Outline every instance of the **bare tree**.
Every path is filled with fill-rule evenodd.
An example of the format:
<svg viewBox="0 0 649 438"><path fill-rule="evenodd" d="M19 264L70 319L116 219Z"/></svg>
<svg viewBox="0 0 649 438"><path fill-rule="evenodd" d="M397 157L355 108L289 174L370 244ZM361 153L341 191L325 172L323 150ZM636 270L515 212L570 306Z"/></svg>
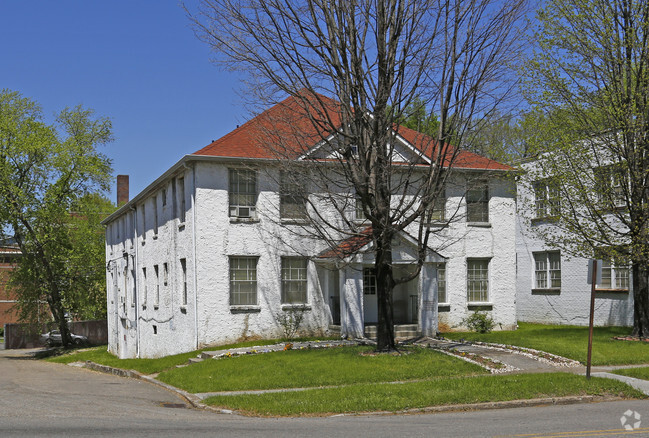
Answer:
<svg viewBox="0 0 649 438"><path fill-rule="evenodd" d="M294 97L283 115L296 123L269 123L265 141L281 161L327 162L333 165L308 166L317 183L329 188L331 201L341 213L336 222L320 216L316 218L338 232L352 236L370 232L373 244L378 302L378 350L394 349L394 340L391 297L394 286L417 276L427 251L431 231L429 219L435 208L435 203L459 155L463 136L475 116L489 114L511 94L513 81L513 63L518 55L521 42L521 18L525 11L525 0L499 1L325 0L202 0L197 11L188 11L200 39L212 47L215 62L240 73L253 100L264 107L287 95ZM418 270L396 279L392 267L392 240L398 233L414 226L419 252ZM438 116L438 130L434 138L418 134L397 126L407 108L418 99ZM358 229L343 213L348 212L340 202L340 193L347 188L354 193L370 228ZM395 155L399 137L406 134L418 145L408 163L396 160ZM308 152L319 143L328 154L320 155ZM295 132L277 132L277 126L292 126ZM323 234L326 227L316 226L314 232ZM302 135L302 142L288 140Z"/></svg>

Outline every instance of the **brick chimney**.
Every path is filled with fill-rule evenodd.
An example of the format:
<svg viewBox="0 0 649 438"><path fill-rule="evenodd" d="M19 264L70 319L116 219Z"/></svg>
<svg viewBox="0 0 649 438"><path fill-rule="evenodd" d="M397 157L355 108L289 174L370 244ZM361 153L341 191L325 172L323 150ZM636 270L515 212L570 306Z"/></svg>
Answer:
<svg viewBox="0 0 649 438"><path fill-rule="evenodd" d="M129 200L129 175L117 175L117 205L118 207L128 202Z"/></svg>

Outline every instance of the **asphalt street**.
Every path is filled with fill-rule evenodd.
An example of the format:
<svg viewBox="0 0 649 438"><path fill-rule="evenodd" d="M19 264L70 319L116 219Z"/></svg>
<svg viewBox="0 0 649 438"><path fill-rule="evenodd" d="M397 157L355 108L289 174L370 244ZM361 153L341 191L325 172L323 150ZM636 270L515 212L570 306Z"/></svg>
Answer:
<svg viewBox="0 0 649 438"><path fill-rule="evenodd" d="M209 436L248 437L267 436L290 437L306 436L325 437L337 436L370 437L416 436L427 437L603 437L628 435L649 436L649 401L627 401L556 406L413 415L342 416L320 418L254 418L216 413L189 408L176 394L143 381L109 375L74 367L34 360L12 350L1 350L0 358L0 437L122 437L142 437ZM634 430L626 431L621 422L623 418Z"/></svg>

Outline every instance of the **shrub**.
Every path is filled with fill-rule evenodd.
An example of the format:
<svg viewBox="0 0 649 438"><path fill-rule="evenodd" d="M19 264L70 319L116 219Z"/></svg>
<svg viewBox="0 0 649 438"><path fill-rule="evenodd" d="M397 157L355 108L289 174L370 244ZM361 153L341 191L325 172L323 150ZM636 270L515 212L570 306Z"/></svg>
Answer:
<svg viewBox="0 0 649 438"><path fill-rule="evenodd" d="M299 307L295 307L280 312L276 314L276 319L283 330L285 340L290 340L294 338L298 332L304 317L304 309Z"/></svg>
<svg viewBox="0 0 649 438"><path fill-rule="evenodd" d="M471 331L481 333L487 333L491 332L495 324L494 320L485 312L476 311L467 318L463 319L463 324L467 326Z"/></svg>

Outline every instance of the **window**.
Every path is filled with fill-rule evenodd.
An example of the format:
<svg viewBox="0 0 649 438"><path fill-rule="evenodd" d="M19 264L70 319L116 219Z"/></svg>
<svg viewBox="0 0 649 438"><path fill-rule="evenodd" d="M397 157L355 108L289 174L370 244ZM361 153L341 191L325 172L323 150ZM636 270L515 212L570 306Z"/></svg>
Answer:
<svg viewBox="0 0 649 438"><path fill-rule="evenodd" d="M142 226L142 239L146 241L146 201L142 204L141 208Z"/></svg>
<svg viewBox="0 0 649 438"><path fill-rule="evenodd" d="M364 295L376 295L377 291L376 284L376 279L375 268L367 267L363 269L363 291Z"/></svg>
<svg viewBox="0 0 649 438"><path fill-rule="evenodd" d="M254 217L257 195L257 177L256 172L252 170L236 169L229 169L229 213L230 217L241 218L249 218Z"/></svg>
<svg viewBox="0 0 649 438"><path fill-rule="evenodd" d="M163 207L166 206L167 202L167 192L166 188L164 188L161 190L162 204Z"/></svg>
<svg viewBox="0 0 649 438"><path fill-rule="evenodd" d="M281 304L303 304L307 302L307 258L283 257L281 263L282 263L281 270L282 289Z"/></svg>
<svg viewBox="0 0 649 438"><path fill-rule="evenodd" d="M609 165L596 168L594 172L598 201L603 208L608 208L613 207L618 208L626 206L625 190L626 178L623 170L618 165Z"/></svg>
<svg viewBox="0 0 649 438"><path fill-rule="evenodd" d="M146 308L147 300L147 274L146 267L142 267L142 306Z"/></svg>
<svg viewBox="0 0 649 438"><path fill-rule="evenodd" d="M362 221L366 220L366 217L361 197L357 194L355 197L354 212L354 219L358 221Z"/></svg>
<svg viewBox="0 0 649 438"><path fill-rule="evenodd" d="M184 177L180 177L177 182L179 202L179 209L178 216L181 223L184 223L186 219L186 213L185 194Z"/></svg>
<svg viewBox="0 0 649 438"><path fill-rule="evenodd" d="M163 285L166 286L168 285L168 263L165 262L163 265Z"/></svg>
<svg viewBox="0 0 649 438"><path fill-rule="evenodd" d="M440 263L437 267L437 274L438 296L438 303L447 303L448 301L446 286L446 263Z"/></svg>
<svg viewBox="0 0 649 438"><path fill-rule="evenodd" d="M446 218L445 219L446 197L445 188L441 188L439 194L434 201L431 211L430 222L443 222Z"/></svg>
<svg viewBox="0 0 649 438"><path fill-rule="evenodd" d="M533 254L535 264L534 289L557 289L561 287L561 258L559 252L538 252Z"/></svg>
<svg viewBox="0 0 649 438"><path fill-rule="evenodd" d="M257 305L257 275L256 270L258 257L230 257L230 306L243 305Z"/></svg>
<svg viewBox="0 0 649 438"><path fill-rule="evenodd" d="M300 181L286 172L281 172L280 177L280 217L283 219L304 219L308 217L306 207L307 199L306 186L306 182Z"/></svg>
<svg viewBox="0 0 649 438"><path fill-rule="evenodd" d="M180 262L181 267L182 285L182 304L183 306L187 305L188 298L187 287L187 278L186 259L181 257Z"/></svg>
<svg viewBox="0 0 649 438"><path fill-rule="evenodd" d="M534 183L533 187L535 199L535 218L541 218L560 215L560 195L557 184L552 182L549 180L542 180Z"/></svg>
<svg viewBox="0 0 649 438"><path fill-rule="evenodd" d="M489 222L488 208L489 198L488 187L486 183L481 183L470 189L466 192L467 214L467 222L480 222L484 223Z"/></svg>
<svg viewBox="0 0 649 438"><path fill-rule="evenodd" d="M475 259L469 259L467 262L467 300L470 302L488 302L488 290L489 286L488 271L489 260Z"/></svg>
<svg viewBox="0 0 649 438"><path fill-rule="evenodd" d="M154 225L153 229L154 233L154 236L157 236L158 232L158 216L157 199L157 195L153 197L153 209Z"/></svg>
<svg viewBox="0 0 649 438"><path fill-rule="evenodd" d="M159 269L159 265L154 265L154 271L156 283L156 289L155 294L154 305L156 308L159 304L160 300L160 284Z"/></svg>
<svg viewBox="0 0 649 438"><path fill-rule="evenodd" d="M597 285L598 289L612 289L629 290L629 267L621 263L617 264L609 259L602 259L602 278L601 283Z"/></svg>

